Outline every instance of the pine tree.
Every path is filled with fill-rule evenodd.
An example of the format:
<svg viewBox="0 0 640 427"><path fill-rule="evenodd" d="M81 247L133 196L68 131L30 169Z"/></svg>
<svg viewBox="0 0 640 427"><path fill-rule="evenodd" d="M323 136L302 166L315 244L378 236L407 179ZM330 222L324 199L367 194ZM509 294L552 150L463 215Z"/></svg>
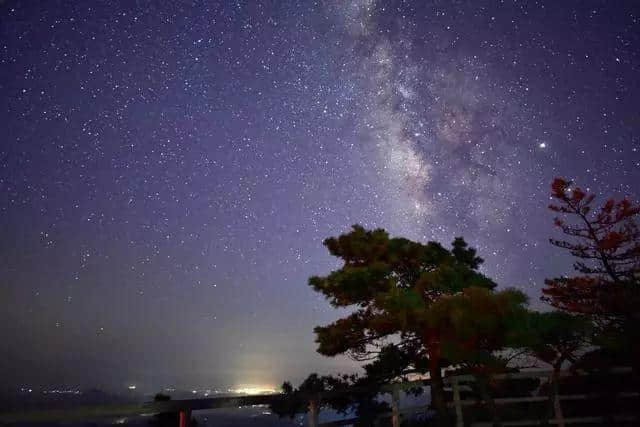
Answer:
<svg viewBox="0 0 640 427"><path fill-rule="evenodd" d="M638 222L640 207L626 198L618 201L609 198L599 209L594 207L595 196L561 178L556 178L552 184L552 197L558 202L548 207L562 216L555 218L555 223L569 239L565 240L549 239L553 245L568 250L577 260L573 266L578 274L572 277L563 277L545 280L546 286L543 290L543 299L558 308L570 313L588 315L609 338L617 334L630 344L634 340L630 335L640 320L640 229Z"/></svg>
<svg viewBox="0 0 640 427"><path fill-rule="evenodd" d="M401 238L390 238L387 232L381 229L370 231L356 225L350 233L326 239L324 244L333 255L343 260L342 267L326 276L309 278L309 285L315 290L322 293L335 308L353 308L351 314L328 325L314 328L320 354L331 356L345 353L357 360L374 360L391 337L396 337L400 340L396 346L402 353L411 355L414 366L424 365L430 374L433 405L441 422L445 421L447 413L441 371L449 362L442 355L444 338L439 327L429 320L429 311L434 303L445 297L454 295L470 287L493 289L496 284L477 270L482 261L461 237L455 239L450 251L436 242L420 243Z"/></svg>

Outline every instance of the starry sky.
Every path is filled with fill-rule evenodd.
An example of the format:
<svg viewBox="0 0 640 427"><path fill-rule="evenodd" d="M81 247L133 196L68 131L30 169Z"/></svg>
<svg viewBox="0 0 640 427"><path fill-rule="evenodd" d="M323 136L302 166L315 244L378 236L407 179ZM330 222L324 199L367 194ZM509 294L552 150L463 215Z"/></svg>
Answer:
<svg viewBox="0 0 640 427"><path fill-rule="evenodd" d="M305 284L309 275L326 273L337 266L321 242L358 223L422 241L448 242L462 234L486 260L483 270L501 285L522 288L536 306L544 277L570 272L570 260L547 243L554 232L548 206L550 180L561 174L599 194L638 197L640 188L640 3L633 1L378 1L374 0L186 2L180 1L0 1L0 211L0 336L4 345L0 375L12 384L123 387L131 382L150 390L164 386L273 385L317 371L324 373L356 369L353 361L316 356L312 328L341 316Z"/></svg>

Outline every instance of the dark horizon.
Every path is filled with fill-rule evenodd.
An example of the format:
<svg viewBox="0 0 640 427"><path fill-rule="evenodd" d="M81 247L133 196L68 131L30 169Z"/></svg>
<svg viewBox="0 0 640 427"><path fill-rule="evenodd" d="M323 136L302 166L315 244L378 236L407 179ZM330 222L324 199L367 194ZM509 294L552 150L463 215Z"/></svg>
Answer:
<svg viewBox="0 0 640 427"><path fill-rule="evenodd" d="M312 328L335 320L341 315L307 285L308 278L338 268L321 242L358 224L423 242L435 240L448 247L456 236L463 236L485 261L481 270L502 288L513 285L526 293L534 307L544 307L539 298L544 279L572 272L571 259L547 241L556 233L548 206L552 178L563 175L602 197L640 197L640 2L629 1L470 2L466 3L350 1L310 2L175 2L35 3L8 0L0 3L0 118L4 131L0 148L1 299L0 336L5 348L0 375L11 386L47 387L60 385L120 390L133 383L142 388L217 386L277 387L285 379L300 380L310 373L358 372L360 365L345 357L327 358L317 354Z"/></svg>

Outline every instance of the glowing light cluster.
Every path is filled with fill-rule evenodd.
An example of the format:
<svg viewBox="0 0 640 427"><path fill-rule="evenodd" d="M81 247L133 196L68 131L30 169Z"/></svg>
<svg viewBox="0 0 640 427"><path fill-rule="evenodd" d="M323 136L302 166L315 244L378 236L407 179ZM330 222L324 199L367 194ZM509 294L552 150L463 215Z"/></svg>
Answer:
<svg viewBox="0 0 640 427"><path fill-rule="evenodd" d="M276 389L270 386L242 386L233 389L229 389L230 392L238 394L253 395L265 394L276 393L277 391Z"/></svg>

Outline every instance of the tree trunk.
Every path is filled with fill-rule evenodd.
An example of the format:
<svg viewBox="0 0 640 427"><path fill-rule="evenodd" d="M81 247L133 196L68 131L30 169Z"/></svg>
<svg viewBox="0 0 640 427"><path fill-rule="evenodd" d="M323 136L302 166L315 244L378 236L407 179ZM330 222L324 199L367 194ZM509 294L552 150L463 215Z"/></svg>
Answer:
<svg viewBox="0 0 640 427"><path fill-rule="evenodd" d="M561 365L557 366L554 366L553 372L550 378L550 400L553 407L553 412L555 416L556 424L560 427L565 427L565 423L563 414L559 398L559 377L560 369Z"/></svg>
<svg viewBox="0 0 640 427"><path fill-rule="evenodd" d="M439 359L435 357L429 357L429 371L431 379L430 385L431 393L431 403L436 412L436 424L440 427L448 426L449 424L448 413L441 369Z"/></svg>

